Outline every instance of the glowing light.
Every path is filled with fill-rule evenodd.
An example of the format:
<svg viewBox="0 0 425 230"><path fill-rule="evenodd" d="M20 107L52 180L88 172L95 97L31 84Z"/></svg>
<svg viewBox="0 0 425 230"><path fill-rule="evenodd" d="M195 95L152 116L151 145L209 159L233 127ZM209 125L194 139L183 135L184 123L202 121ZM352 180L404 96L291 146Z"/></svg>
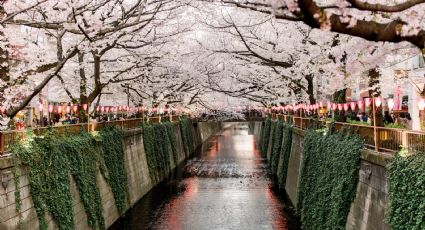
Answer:
<svg viewBox="0 0 425 230"><path fill-rule="evenodd" d="M352 111L354 111L356 107L356 103L355 102L351 102L350 105Z"/></svg>
<svg viewBox="0 0 425 230"><path fill-rule="evenodd" d="M425 106L425 99L421 99L418 104L419 110L424 110Z"/></svg>
<svg viewBox="0 0 425 230"><path fill-rule="evenodd" d="M377 107L381 107L379 106L383 103L382 102L381 98L375 98L375 104Z"/></svg>
<svg viewBox="0 0 425 230"><path fill-rule="evenodd" d="M394 101L391 97L389 100L388 98L387 105L388 103L388 107L391 111L394 107Z"/></svg>

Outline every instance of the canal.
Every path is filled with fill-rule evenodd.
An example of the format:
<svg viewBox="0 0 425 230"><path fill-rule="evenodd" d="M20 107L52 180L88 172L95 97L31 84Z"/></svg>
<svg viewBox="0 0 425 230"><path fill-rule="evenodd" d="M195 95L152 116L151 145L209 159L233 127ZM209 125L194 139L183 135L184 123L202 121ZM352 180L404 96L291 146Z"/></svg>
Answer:
<svg viewBox="0 0 425 230"><path fill-rule="evenodd" d="M287 203L282 191L278 191L272 178L267 174L267 165L257 149L254 136L250 134L247 125L239 124L228 127L205 143L194 155L179 166L170 178L157 186L147 194L123 217L110 227L111 230L126 229L132 230L141 229L279 229L299 229L298 221L293 217L291 209Z"/></svg>

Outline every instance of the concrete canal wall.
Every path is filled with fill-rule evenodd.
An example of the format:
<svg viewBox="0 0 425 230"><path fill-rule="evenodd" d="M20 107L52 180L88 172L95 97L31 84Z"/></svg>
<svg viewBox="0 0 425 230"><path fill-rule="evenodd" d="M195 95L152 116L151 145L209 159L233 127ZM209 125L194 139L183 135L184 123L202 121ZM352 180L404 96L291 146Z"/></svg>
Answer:
<svg viewBox="0 0 425 230"><path fill-rule="evenodd" d="M0 230L17 229L20 218L22 229L38 229L39 225L38 220L30 193L29 180L26 169L23 166L20 170L20 183L19 188L22 204L21 209L21 213L16 213L15 194L16 190L12 173L12 169L13 165L10 157L0 158L0 178L2 183L0 187ZM146 155L144 150L142 129L125 130L124 137L125 165L128 182L129 199L130 203L129 208L142 198L142 197L157 184L150 179ZM107 227L113 224L119 217L111 189L99 172L97 176L97 184L100 190L104 219ZM74 180L71 176L71 191L73 202L74 219L75 229L91 229L87 223L87 216ZM221 130L221 124L216 122L201 122L193 124L194 148L199 146L210 137ZM180 126L176 125L173 132L176 136L178 154L179 152L178 162L174 162L170 153L170 162L173 169L186 158L181 135ZM58 229L51 217L47 217L49 229Z"/></svg>
<svg viewBox="0 0 425 230"><path fill-rule="evenodd" d="M388 191L388 179L386 165L390 158L382 154L378 154L372 151L365 149L361 151L361 159L356 197L354 201L351 205L351 209L347 218L346 229L359 230L373 229L377 230L384 229L391 229L386 222ZM298 190L303 158L303 143L305 131L294 127L292 135L292 145L288 165L285 190L294 207L296 207L298 200ZM250 124L251 129L256 136L257 143L261 143L264 123L260 122ZM269 147L267 153L267 159L270 160L272 142L272 138L269 138ZM272 137L274 123L272 122L271 132L270 137ZM281 163L282 157L280 157L279 165Z"/></svg>

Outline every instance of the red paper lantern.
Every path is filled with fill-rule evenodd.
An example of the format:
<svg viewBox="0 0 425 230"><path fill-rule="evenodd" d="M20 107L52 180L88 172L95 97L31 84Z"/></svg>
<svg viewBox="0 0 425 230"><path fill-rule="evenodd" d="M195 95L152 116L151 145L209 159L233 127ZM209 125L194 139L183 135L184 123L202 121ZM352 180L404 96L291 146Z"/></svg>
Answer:
<svg viewBox="0 0 425 230"><path fill-rule="evenodd" d="M74 113L76 113L78 109L78 106L76 105L74 105L73 108Z"/></svg>
<svg viewBox="0 0 425 230"><path fill-rule="evenodd" d="M49 105L48 109L49 113L52 113L54 108L53 105Z"/></svg>
<svg viewBox="0 0 425 230"><path fill-rule="evenodd" d="M344 111L348 111L349 105L348 107L348 103L344 103L343 105L344 107Z"/></svg>
<svg viewBox="0 0 425 230"><path fill-rule="evenodd" d="M334 103L332 105L332 110L336 110L338 106L338 104Z"/></svg>
<svg viewBox="0 0 425 230"><path fill-rule="evenodd" d="M379 98L375 98L375 103L376 107L381 107L379 106L383 103L382 102L381 98L377 97Z"/></svg>
<svg viewBox="0 0 425 230"><path fill-rule="evenodd" d="M356 107L356 103L355 102L351 102L350 105L352 111L354 111Z"/></svg>
<svg viewBox="0 0 425 230"><path fill-rule="evenodd" d="M87 112L88 104L83 104L83 108L85 112L86 110Z"/></svg>
<svg viewBox="0 0 425 230"><path fill-rule="evenodd" d="M71 109L72 108L68 105L67 107L66 105L66 113L70 113Z"/></svg>
<svg viewBox="0 0 425 230"><path fill-rule="evenodd" d="M359 101L358 102L358 106L361 111L363 108L363 106L364 104L362 100L361 100Z"/></svg>
<svg viewBox="0 0 425 230"><path fill-rule="evenodd" d="M371 104L372 99L370 98L365 98L365 103L366 107L369 107Z"/></svg>
<svg viewBox="0 0 425 230"><path fill-rule="evenodd" d="M60 105L58 106L57 107L57 111L58 113L62 113L62 106Z"/></svg>

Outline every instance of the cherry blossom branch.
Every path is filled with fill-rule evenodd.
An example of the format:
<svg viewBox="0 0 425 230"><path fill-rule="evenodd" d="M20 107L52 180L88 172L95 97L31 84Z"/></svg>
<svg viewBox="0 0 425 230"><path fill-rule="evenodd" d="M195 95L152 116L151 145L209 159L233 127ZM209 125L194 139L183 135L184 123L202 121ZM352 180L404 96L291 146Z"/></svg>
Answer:
<svg viewBox="0 0 425 230"><path fill-rule="evenodd" d="M378 4L368 3L367 1L351 0L345 0L348 2L355 8L359 9L360 10L374 11L385 12L400 12L416 6L420 4L425 3L425 0L412 0L401 3L394 5L388 5Z"/></svg>

